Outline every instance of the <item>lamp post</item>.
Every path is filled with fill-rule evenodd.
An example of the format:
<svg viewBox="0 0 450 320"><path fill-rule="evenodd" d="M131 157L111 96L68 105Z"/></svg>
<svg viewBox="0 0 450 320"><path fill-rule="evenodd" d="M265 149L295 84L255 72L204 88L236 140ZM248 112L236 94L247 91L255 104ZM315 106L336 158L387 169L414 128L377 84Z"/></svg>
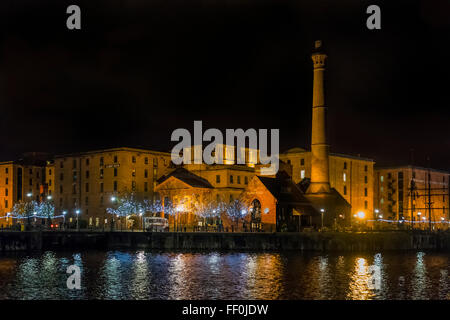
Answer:
<svg viewBox="0 0 450 320"><path fill-rule="evenodd" d="M418 217L419 225L419 229L421 229L421 218L420 220L421 216L422 213L420 211L417 213Z"/></svg>
<svg viewBox="0 0 450 320"><path fill-rule="evenodd" d="M142 208L139 212L139 214L141 218L142 225L142 229L143 233L145 231L144 222L144 218L142 210Z"/></svg>
<svg viewBox="0 0 450 320"><path fill-rule="evenodd" d="M63 221L64 231L65 229L65 217L67 213L68 212L64 211L62 213L63 217Z"/></svg>
<svg viewBox="0 0 450 320"><path fill-rule="evenodd" d="M77 229L79 232L79 217L80 211L78 208L76 211L77 218L76 216L77 222Z"/></svg>
<svg viewBox="0 0 450 320"><path fill-rule="evenodd" d="M321 215L321 229L323 229L323 218L325 210L326 209L321 208L323 209L320 209Z"/></svg>

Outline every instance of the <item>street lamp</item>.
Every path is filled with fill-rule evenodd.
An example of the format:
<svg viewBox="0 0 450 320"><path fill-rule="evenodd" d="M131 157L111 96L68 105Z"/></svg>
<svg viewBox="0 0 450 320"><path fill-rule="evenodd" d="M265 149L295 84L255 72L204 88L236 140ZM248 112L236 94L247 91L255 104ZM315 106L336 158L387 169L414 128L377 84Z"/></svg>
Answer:
<svg viewBox="0 0 450 320"><path fill-rule="evenodd" d="M323 218L325 210L326 209L321 208L320 210L321 214L321 229L323 229Z"/></svg>
<svg viewBox="0 0 450 320"><path fill-rule="evenodd" d="M65 230L65 217L67 213L67 211L63 211L62 213L63 217L63 222L64 228Z"/></svg>
<svg viewBox="0 0 450 320"><path fill-rule="evenodd" d="M51 194L50 196L49 194L47 197L47 200L51 200L52 198Z"/></svg>
<svg viewBox="0 0 450 320"><path fill-rule="evenodd" d="M25 195L28 197L32 197L32 193L30 192Z"/></svg>
<svg viewBox="0 0 450 320"><path fill-rule="evenodd" d="M75 212L77 216L76 220L77 218L77 229L79 232L79 217L80 211L78 208Z"/></svg>
<svg viewBox="0 0 450 320"><path fill-rule="evenodd" d="M142 221L142 229L143 233L145 231L144 224L144 218L143 213L141 208L139 211L139 216L141 217Z"/></svg>

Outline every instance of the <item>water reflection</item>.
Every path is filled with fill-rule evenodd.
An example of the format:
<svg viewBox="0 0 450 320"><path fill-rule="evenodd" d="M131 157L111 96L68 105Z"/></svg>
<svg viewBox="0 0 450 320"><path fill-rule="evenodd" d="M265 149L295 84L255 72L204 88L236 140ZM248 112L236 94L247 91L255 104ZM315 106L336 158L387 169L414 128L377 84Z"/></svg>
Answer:
<svg viewBox="0 0 450 320"><path fill-rule="evenodd" d="M67 252L45 252L39 255L12 255L0 257L0 299L363 299L449 299L449 255L434 253L359 254L265 253L221 253L217 252L197 253L184 253L107 251ZM69 290L66 286L67 277L66 270L70 264L78 264L82 273L82 290Z"/></svg>

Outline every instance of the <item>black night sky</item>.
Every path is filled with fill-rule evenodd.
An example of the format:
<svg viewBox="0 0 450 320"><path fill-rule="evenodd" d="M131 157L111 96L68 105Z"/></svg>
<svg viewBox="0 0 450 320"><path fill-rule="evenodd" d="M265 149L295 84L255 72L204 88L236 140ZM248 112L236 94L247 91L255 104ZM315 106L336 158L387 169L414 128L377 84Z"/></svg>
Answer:
<svg viewBox="0 0 450 320"><path fill-rule="evenodd" d="M331 151L373 158L379 164L410 164L410 148L415 148L415 164L426 166L426 155L431 156L431 167L450 170L450 103L450 63L448 45L450 38L450 1L377 1L215 0L84 0L1 0L0 5L0 160L11 160L28 151L62 153L120 146L141 147L167 151L175 144L170 141L172 131L180 127L193 130L193 120L203 120L204 128L280 128L281 150L297 146L309 148L312 94L312 64L310 55L315 39L322 39L329 57L326 88ZM66 28L66 7L71 4L80 5L82 12L82 31L71 31ZM379 4L382 15L382 30L366 29L366 7L371 4Z"/></svg>

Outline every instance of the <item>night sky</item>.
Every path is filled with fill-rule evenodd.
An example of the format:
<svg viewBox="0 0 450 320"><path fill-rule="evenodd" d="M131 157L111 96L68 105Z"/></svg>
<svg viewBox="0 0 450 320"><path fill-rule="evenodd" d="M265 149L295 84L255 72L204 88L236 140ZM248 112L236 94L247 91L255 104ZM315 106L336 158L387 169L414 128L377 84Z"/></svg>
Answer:
<svg viewBox="0 0 450 320"><path fill-rule="evenodd" d="M312 89L312 63L310 56L315 40L322 39L329 57L326 84L331 151L372 158L380 165L410 164L410 148L415 149L415 164L425 166L428 154L433 168L450 170L450 104L450 63L448 45L450 38L450 1L376 1L200 0L109 0L69 1L1 0L0 8L0 160L13 160L28 151L42 151L56 154L119 146L140 147L168 151L175 144L169 140L175 128L193 129L193 120L203 120L203 128L279 128L281 151L296 146L310 148ZM66 7L71 4L80 5L82 12L82 29L78 31L66 29ZM375 3L381 7L382 30L366 29L366 7Z"/></svg>

